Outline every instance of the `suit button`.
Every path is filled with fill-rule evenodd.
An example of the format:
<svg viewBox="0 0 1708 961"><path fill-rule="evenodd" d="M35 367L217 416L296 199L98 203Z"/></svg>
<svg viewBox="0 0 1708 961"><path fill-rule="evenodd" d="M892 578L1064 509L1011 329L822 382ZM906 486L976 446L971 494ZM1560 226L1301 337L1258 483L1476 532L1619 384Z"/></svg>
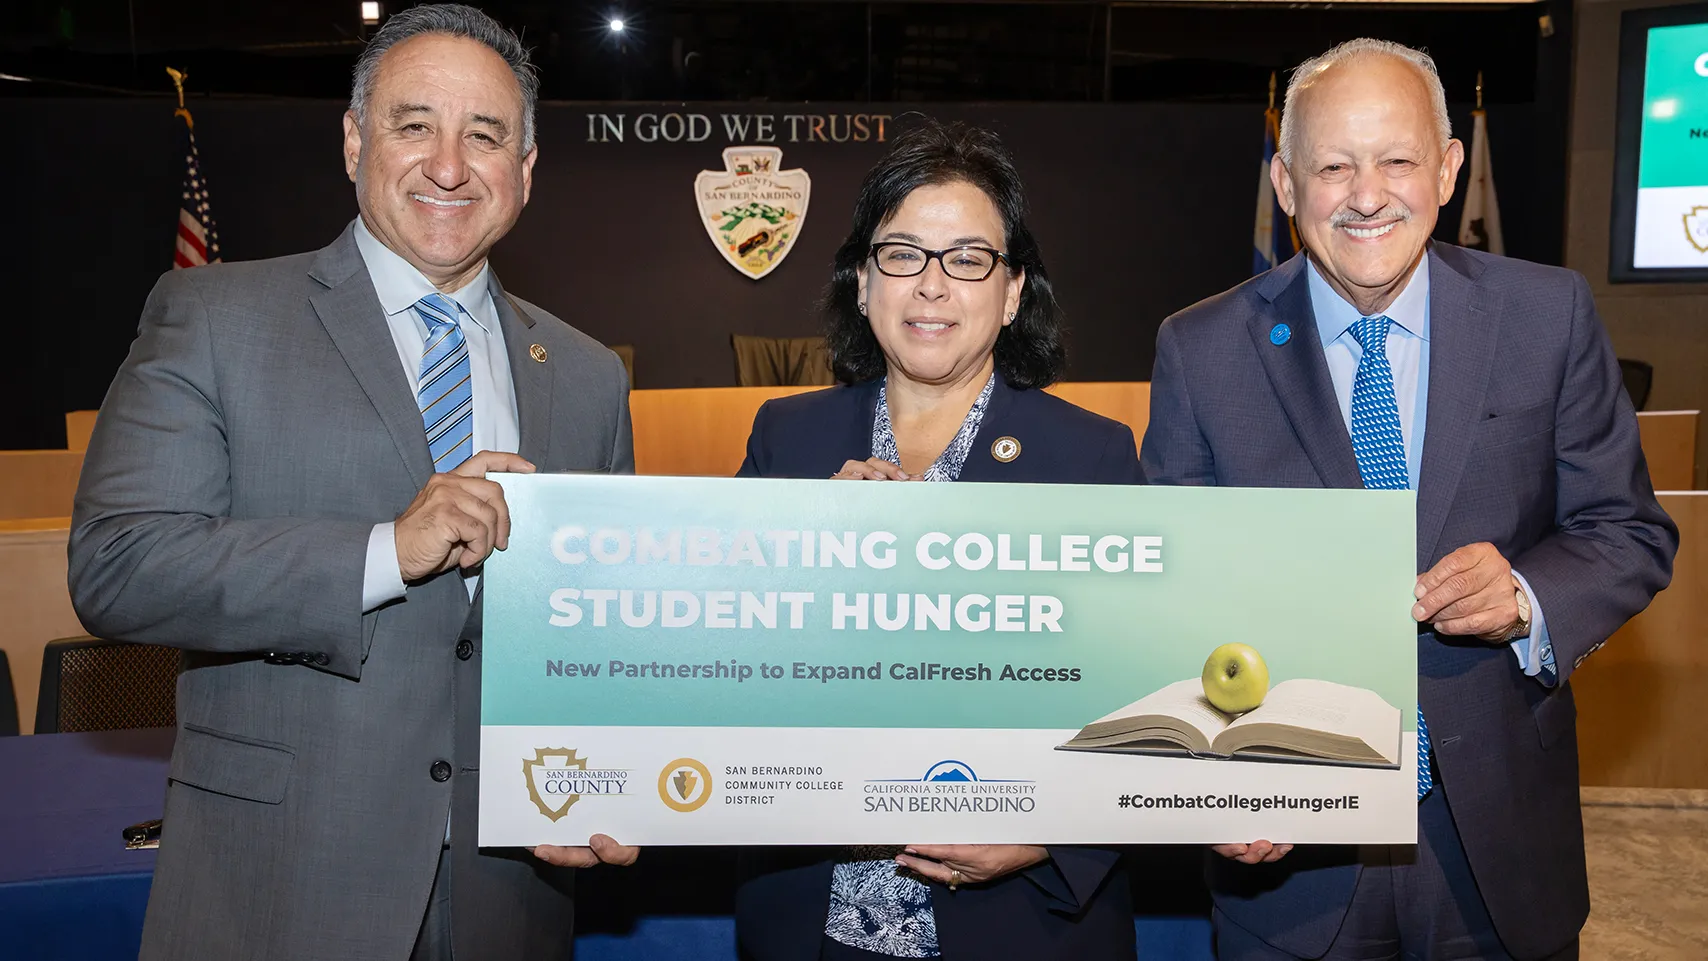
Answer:
<svg viewBox="0 0 1708 961"><path fill-rule="evenodd" d="M455 651L456 657L460 660L467 660L472 657L473 649L472 642L465 638L459 640L455 647Z"/></svg>
<svg viewBox="0 0 1708 961"><path fill-rule="evenodd" d="M451 776L452 772L451 765L447 762L443 760L437 760L431 765L430 774L433 780L441 783L447 781Z"/></svg>
<svg viewBox="0 0 1708 961"><path fill-rule="evenodd" d="M321 652L314 655L314 663L319 666L323 667L329 665L331 659L329 655L323 652Z"/></svg>

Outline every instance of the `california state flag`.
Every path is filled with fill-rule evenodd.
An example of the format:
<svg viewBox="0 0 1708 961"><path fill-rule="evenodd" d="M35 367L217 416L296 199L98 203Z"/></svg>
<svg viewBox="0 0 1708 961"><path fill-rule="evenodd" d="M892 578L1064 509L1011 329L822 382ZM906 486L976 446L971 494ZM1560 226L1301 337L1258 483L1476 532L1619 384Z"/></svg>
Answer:
<svg viewBox="0 0 1708 961"><path fill-rule="evenodd" d="M1504 246L1489 150L1485 110L1474 111L1474 127L1471 154L1471 169L1458 236L1458 243L1463 246L1485 251L1504 256Z"/></svg>

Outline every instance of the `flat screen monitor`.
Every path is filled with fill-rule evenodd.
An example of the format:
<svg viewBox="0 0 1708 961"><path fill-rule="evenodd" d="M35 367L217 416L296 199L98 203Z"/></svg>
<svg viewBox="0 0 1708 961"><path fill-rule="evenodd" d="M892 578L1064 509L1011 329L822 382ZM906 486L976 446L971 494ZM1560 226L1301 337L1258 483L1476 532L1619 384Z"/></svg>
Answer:
<svg viewBox="0 0 1708 961"><path fill-rule="evenodd" d="M1627 11L1622 16L1610 274L1612 282L1708 282L1708 3Z"/></svg>

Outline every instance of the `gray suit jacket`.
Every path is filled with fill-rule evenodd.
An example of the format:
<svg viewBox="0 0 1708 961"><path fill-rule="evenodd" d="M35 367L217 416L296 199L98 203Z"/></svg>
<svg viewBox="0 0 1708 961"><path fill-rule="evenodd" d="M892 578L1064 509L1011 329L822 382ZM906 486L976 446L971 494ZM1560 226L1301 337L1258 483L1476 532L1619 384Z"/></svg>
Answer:
<svg viewBox="0 0 1708 961"><path fill-rule="evenodd" d="M371 527L399 515L433 473L418 408L350 229L319 253L169 272L146 303L137 337L107 396L87 454L75 506L69 550L71 598L84 626L97 635L184 649L163 841L144 931L143 958L406 959L422 922L450 814L453 933L458 960L568 957L573 916L570 872L544 866L523 850L476 850L481 608L454 571L410 587L405 599L362 614L364 560ZM615 354L543 311L502 295L494 296L514 379L522 455L543 471L633 471L626 374Z"/></svg>
<svg viewBox="0 0 1708 961"><path fill-rule="evenodd" d="M1436 243L1430 249L1431 348L1427 421L1417 505L1417 569L1428 570L1449 551L1488 540L1529 580L1545 617L1560 672L1554 688L1523 675L1509 648L1464 638L1418 633L1419 699L1428 722L1439 780L1485 903L1505 947L1518 959L1550 955L1575 939L1588 910L1570 674L1668 583L1678 531L1656 502L1617 363L1583 277L1570 272ZM1305 256L1170 317L1160 329L1142 466L1149 483L1257 487L1362 488L1349 433L1338 407L1309 297ZM1211 858L1211 884L1218 908L1235 922L1293 955L1319 958L1338 932L1359 875L1356 851L1311 845L1260 867ZM1292 338L1277 346L1269 331L1284 321Z"/></svg>

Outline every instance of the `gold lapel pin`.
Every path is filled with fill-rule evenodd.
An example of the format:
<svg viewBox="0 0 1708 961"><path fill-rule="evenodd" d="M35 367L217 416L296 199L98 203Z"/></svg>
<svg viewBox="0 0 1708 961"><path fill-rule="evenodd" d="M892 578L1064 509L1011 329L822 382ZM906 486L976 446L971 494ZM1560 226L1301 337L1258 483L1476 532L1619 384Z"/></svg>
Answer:
<svg viewBox="0 0 1708 961"><path fill-rule="evenodd" d="M541 344L533 344L529 349L530 356L537 362L544 363L547 361L548 355L546 350Z"/></svg>
<svg viewBox="0 0 1708 961"><path fill-rule="evenodd" d="M1020 456L1022 449L1020 442L1014 437L1005 435L996 439L991 446L991 454L998 461L1006 464L1012 462Z"/></svg>

